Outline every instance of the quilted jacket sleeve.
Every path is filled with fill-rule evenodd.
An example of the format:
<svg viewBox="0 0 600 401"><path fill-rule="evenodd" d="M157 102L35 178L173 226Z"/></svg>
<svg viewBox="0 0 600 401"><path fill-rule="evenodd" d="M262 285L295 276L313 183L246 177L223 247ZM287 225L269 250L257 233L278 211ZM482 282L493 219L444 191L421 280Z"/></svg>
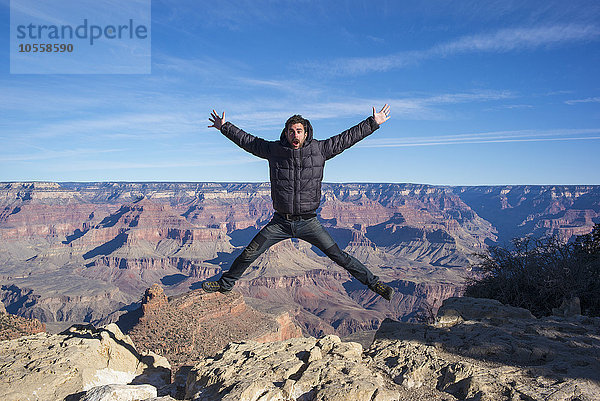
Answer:
<svg viewBox="0 0 600 401"><path fill-rule="evenodd" d="M271 142L265 140L247 133L229 122L226 122L221 128L221 132L229 139L243 149L252 154L261 158L267 159L269 154Z"/></svg>
<svg viewBox="0 0 600 401"><path fill-rule="evenodd" d="M325 140L321 142L322 153L326 159L331 159L367 136L380 127L371 116L355 126L339 134Z"/></svg>

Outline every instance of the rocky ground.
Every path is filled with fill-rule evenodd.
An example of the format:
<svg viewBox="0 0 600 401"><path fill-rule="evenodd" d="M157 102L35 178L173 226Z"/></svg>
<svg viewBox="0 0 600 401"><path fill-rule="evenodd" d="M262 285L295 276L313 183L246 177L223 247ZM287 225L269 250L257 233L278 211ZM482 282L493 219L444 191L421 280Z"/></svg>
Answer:
<svg viewBox="0 0 600 401"><path fill-rule="evenodd" d="M156 354L139 354L129 336L124 336L114 324L98 329L88 326L75 326L61 334L51 335L43 333L0 342L0 398L4 400L171 400L175 399L256 401L363 400L371 401L484 400L554 400L585 401L598 400L600 392L600 319L579 316L535 318L526 310L503 305L493 300L466 298L449 298L441 307L433 324L402 323L386 319L377 332L373 342L365 350L360 343L343 341L333 334L321 338L303 337L264 343L253 341L232 342L216 355L204 358L192 368L185 381L169 383L170 373L169 364Z"/></svg>
<svg viewBox="0 0 600 401"><path fill-rule="evenodd" d="M536 319L526 310L503 305L494 300L467 298L450 298L439 309L435 325L419 325L388 321L384 322L376 334L374 342L365 354L396 383L405 388L435 390L448 394L459 400L597 400L600 393L600 319L579 316Z"/></svg>

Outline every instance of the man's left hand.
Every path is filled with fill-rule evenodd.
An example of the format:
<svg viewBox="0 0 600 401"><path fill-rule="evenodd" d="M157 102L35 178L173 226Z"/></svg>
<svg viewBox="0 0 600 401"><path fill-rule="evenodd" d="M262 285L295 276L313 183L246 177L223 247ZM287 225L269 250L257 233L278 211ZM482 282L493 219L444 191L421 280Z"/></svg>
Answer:
<svg viewBox="0 0 600 401"><path fill-rule="evenodd" d="M376 110L374 106L373 109L373 117L375 121L378 125L380 125L387 121L390 117L390 106L386 103L381 110L382 111L376 112Z"/></svg>

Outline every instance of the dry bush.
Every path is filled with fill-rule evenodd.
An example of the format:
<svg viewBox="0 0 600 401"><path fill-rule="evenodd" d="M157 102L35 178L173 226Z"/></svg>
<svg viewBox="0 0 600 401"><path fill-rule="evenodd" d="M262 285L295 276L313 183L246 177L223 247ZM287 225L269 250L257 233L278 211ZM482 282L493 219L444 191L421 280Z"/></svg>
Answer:
<svg viewBox="0 0 600 401"><path fill-rule="evenodd" d="M560 241L556 236L541 239L523 238L513 240L512 248L491 247L486 254L477 255L480 259L479 263L472 266L475 275L467 280L465 296L497 299L503 303L528 309L536 316L546 316L552 314L552 308L558 308L564 299L579 297L583 314L590 316L600 316L600 224L596 224L591 233L577 237L575 241L569 242Z"/></svg>

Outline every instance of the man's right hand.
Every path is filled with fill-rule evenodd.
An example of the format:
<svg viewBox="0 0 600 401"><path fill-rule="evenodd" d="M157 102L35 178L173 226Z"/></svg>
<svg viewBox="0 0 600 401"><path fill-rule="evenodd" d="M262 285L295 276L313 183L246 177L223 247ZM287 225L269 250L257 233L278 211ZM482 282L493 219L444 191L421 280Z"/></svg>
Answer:
<svg viewBox="0 0 600 401"><path fill-rule="evenodd" d="M213 124L208 126L209 128L212 127L216 128L217 130L221 130L221 127L225 124L225 120L224 115L225 117L225 113L224 110L221 116L219 116L217 112L213 109L211 116L208 120Z"/></svg>

